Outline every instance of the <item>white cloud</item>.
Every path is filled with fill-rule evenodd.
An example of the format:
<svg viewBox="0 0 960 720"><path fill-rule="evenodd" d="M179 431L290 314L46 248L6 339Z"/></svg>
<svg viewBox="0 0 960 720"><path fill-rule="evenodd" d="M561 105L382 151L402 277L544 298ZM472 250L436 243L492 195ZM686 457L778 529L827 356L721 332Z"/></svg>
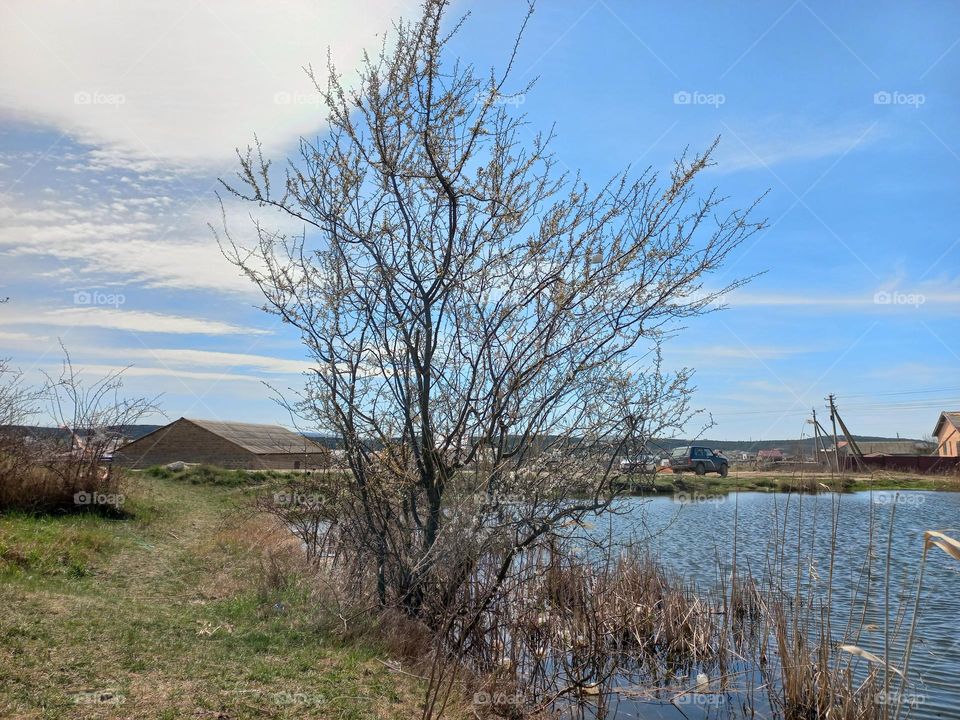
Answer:
<svg viewBox="0 0 960 720"><path fill-rule="evenodd" d="M232 381L237 382L262 383L262 379L253 375L196 371L192 371L162 367L125 366L119 365L76 363L76 368L84 373L89 373L95 376L103 376L109 373L122 372L125 378L156 377L172 378L182 381L186 380L209 381L215 383Z"/></svg>
<svg viewBox="0 0 960 720"><path fill-rule="evenodd" d="M0 331L0 341L7 343L16 343L27 342L31 343L36 340L43 339L31 334L20 332L10 332Z"/></svg>
<svg viewBox="0 0 960 720"><path fill-rule="evenodd" d="M145 333L196 334L214 335L251 334L259 335L268 334L264 330L242 327L225 322L150 312L123 310L99 307L84 307L32 312L25 312L20 308L4 306L0 313L0 326L15 326L22 325L64 327L89 327Z"/></svg>
<svg viewBox="0 0 960 720"><path fill-rule="evenodd" d="M787 162L815 160L828 157L839 157L864 147L882 137L882 130L875 125L837 126L816 126L785 122L778 119L745 130L728 126L723 134L723 141L718 148L714 157L717 171L724 173L773 167Z"/></svg>
<svg viewBox="0 0 960 720"><path fill-rule="evenodd" d="M253 296L258 292L223 256L206 223L219 217L220 208L210 201L171 216L165 211L168 199L164 194L116 201L93 201L80 205L61 202L22 207L12 199L0 197L6 204L0 206L0 252L11 257L55 257L57 267L77 279L86 276L110 276L125 284L139 284L147 288L199 289Z"/></svg>
<svg viewBox="0 0 960 720"><path fill-rule="evenodd" d="M269 145L280 145L323 126L323 113L301 68L310 63L319 71L324 70L328 45L341 70L352 71L364 46L375 50L379 43L375 34L388 28L391 18L416 12L415 3L398 0L368 0L362 3L297 0L277 4L242 0L204 0L195 3L89 0L81 3L74 0L10 0L0 5L0 99L20 118L48 123L80 140L102 147L99 162L142 172L165 166L226 165L233 156L233 147L248 145L255 130Z"/></svg>
<svg viewBox="0 0 960 720"><path fill-rule="evenodd" d="M299 374L311 368L311 363L304 360L294 360L254 354L199 350L179 348L142 348L115 348L92 353L88 350L86 355L97 354L108 355L133 360L152 360L161 364L165 367L220 368L228 369L239 368L246 368L270 374Z"/></svg>
<svg viewBox="0 0 960 720"><path fill-rule="evenodd" d="M723 300L732 309L747 307L820 307L841 309L845 308L889 312L906 309L955 311L960 302L960 290L955 283L906 283L893 287L888 285L875 289L868 289L855 293L831 293L823 289L804 293L794 293L734 291Z"/></svg>

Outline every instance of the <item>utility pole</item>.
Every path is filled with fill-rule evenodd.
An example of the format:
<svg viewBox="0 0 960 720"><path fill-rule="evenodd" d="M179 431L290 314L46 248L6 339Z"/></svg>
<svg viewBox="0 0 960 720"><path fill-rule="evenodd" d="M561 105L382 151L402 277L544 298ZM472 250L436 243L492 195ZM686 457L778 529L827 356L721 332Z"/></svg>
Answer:
<svg viewBox="0 0 960 720"><path fill-rule="evenodd" d="M837 432L835 405L835 396L831 393L828 397L830 413L830 417L832 424L834 443L834 452L836 460L836 465L838 474L842 474Z"/></svg>
<svg viewBox="0 0 960 720"><path fill-rule="evenodd" d="M833 476L835 463L829 459L829 454L826 445L826 440L829 434L822 424L815 420L816 427L819 433L820 443L824 458L827 459L827 464Z"/></svg>
<svg viewBox="0 0 960 720"><path fill-rule="evenodd" d="M814 453L816 461L819 467L825 458L826 453L820 433L819 424L816 417L816 412L815 408L812 408L812 423L814 427Z"/></svg>
<svg viewBox="0 0 960 720"><path fill-rule="evenodd" d="M853 436L848 429L838 411L835 411L837 421L848 442L848 446L859 470L865 471L865 464L863 461L863 454Z"/></svg>

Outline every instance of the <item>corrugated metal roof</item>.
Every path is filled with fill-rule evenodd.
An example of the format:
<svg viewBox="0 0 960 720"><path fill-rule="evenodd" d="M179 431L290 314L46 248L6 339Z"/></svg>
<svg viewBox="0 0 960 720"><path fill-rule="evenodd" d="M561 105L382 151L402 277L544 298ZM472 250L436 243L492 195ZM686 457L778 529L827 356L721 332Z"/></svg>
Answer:
<svg viewBox="0 0 960 720"><path fill-rule="evenodd" d="M960 411L946 411L942 412L934 429L934 435L937 435L943 422L946 421L953 425L955 428L960 429Z"/></svg>
<svg viewBox="0 0 960 720"><path fill-rule="evenodd" d="M324 451L309 439L276 425L214 421L188 418L181 419L199 426L255 454L292 453L317 453Z"/></svg>
<svg viewBox="0 0 960 720"><path fill-rule="evenodd" d="M923 441L911 440L877 441L857 440L857 445L863 455L927 455L935 449L935 444ZM842 452L849 452L848 441L840 441L838 444Z"/></svg>

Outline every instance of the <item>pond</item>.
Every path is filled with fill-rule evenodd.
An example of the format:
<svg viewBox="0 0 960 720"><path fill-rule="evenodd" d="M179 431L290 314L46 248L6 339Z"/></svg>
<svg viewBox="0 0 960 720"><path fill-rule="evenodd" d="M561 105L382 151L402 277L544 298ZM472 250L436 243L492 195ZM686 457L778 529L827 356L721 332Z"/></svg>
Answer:
<svg viewBox="0 0 960 720"><path fill-rule="evenodd" d="M794 591L798 578L804 594L810 589L815 597L825 596L831 571L831 544L835 544L832 573L832 636L835 643L853 643L882 657L884 645L887 540L890 536L889 613L891 626L901 620L900 631L891 638L891 664L898 667L911 617L924 531L935 529L957 537L960 524L960 493L909 491L885 491L846 494L795 495L750 492L713 497L691 495L625 499L612 514L595 524L589 532L611 534L616 540L635 539L644 543L663 567L706 591L717 586L736 564L740 574L748 569L755 578L773 578L778 586ZM924 720L960 716L960 563L935 548L928 553L910 673L913 685L903 699L911 705L909 717ZM737 710L718 697L690 695L682 707L620 698L612 718L670 718L738 717ZM833 510L837 511L836 543L832 543ZM863 573L870 553L869 575ZM891 514L896 496L896 505L891 528ZM897 617L898 609L905 609L904 617Z"/></svg>

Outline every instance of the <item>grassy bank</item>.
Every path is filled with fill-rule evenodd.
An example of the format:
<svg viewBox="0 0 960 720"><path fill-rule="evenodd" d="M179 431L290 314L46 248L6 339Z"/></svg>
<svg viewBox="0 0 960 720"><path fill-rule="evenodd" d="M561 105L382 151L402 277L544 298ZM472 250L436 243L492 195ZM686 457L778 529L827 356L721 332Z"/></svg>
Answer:
<svg viewBox="0 0 960 720"><path fill-rule="evenodd" d="M35 718L409 718L417 715L421 687L412 676L391 672L382 661L387 656L374 640L342 641L327 630L304 583L265 560L290 544L262 518L244 510L250 489L232 483L210 484L142 475L126 490L125 520L89 514L62 516L0 515L0 707L0 717Z"/></svg>
<svg viewBox="0 0 960 720"><path fill-rule="evenodd" d="M658 473L651 484L637 490L644 494L700 493L710 495L741 491L775 492L780 491L801 491L812 492L835 489L847 492L873 490L915 490L960 491L960 478L956 475L923 475L903 473L879 472L872 474L861 474L847 473L842 477L825 473L758 471L741 472L732 470L726 478L713 474L700 476L690 473L677 474Z"/></svg>

